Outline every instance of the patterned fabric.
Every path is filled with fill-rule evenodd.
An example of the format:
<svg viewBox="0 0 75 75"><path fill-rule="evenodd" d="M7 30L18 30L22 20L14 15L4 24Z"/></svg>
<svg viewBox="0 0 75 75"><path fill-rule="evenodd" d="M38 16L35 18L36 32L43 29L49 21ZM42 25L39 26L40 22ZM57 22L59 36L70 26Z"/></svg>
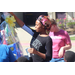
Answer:
<svg viewBox="0 0 75 75"><path fill-rule="evenodd" d="M37 20L39 20L40 21L42 25L47 26L47 24L51 24L51 23L47 16L41 15L40 15Z"/></svg>

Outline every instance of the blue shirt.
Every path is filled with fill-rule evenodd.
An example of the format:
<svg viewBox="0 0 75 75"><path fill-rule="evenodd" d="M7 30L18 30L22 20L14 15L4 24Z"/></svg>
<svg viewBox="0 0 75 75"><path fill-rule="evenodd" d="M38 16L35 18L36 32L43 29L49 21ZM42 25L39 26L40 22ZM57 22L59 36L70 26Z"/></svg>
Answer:
<svg viewBox="0 0 75 75"><path fill-rule="evenodd" d="M7 45L5 45L1 44L0 47L0 62L12 62L16 61L16 59L11 50L10 51Z"/></svg>

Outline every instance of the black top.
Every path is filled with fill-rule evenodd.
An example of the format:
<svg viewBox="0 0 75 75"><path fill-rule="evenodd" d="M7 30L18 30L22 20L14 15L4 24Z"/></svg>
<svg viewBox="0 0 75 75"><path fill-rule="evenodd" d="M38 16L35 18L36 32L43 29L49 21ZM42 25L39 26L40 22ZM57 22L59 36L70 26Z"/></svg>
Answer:
<svg viewBox="0 0 75 75"><path fill-rule="evenodd" d="M31 54L32 60L34 62L43 62L51 60L52 56L52 40L49 36L45 37L43 37L39 36L39 32L38 34L35 30L33 30L34 34L30 44L30 47L33 48L38 51L42 53L46 54L46 59L45 60L39 56L35 54Z"/></svg>
<svg viewBox="0 0 75 75"><path fill-rule="evenodd" d="M33 48L38 51L42 53L46 54L46 59L44 59L39 56L35 54L31 54L30 61L37 62L43 62L48 61L52 59L52 38L51 40L50 36L44 37L39 36L39 32L38 34L36 31L25 25L22 27L22 28L32 36L32 41L31 39L30 47Z"/></svg>

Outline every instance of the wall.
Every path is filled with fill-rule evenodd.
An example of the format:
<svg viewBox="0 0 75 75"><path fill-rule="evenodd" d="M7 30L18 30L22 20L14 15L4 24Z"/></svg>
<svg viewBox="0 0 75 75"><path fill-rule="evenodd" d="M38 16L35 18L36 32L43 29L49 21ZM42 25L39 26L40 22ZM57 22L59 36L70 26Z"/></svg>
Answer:
<svg viewBox="0 0 75 75"><path fill-rule="evenodd" d="M75 18L75 12L66 12L66 16L68 20L72 20L72 16L73 17ZM51 18L56 19L56 12L47 12L50 19L53 19ZM23 21L23 12L14 12L15 15ZM19 27L17 23L16 22L17 25L15 26Z"/></svg>
<svg viewBox="0 0 75 75"><path fill-rule="evenodd" d="M66 12L66 15L69 20L72 19L73 16L75 19L75 12ZM23 21L23 12L14 12L15 15ZM52 19L56 19L56 13L54 12L48 12L48 17L49 15L50 19L54 18Z"/></svg>
<svg viewBox="0 0 75 75"><path fill-rule="evenodd" d="M48 16L48 12L26 12L24 13L23 14L24 18L23 18L26 25L33 26L35 25L35 22L37 18L41 15L45 15Z"/></svg>
<svg viewBox="0 0 75 75"><path fill-rule="evenodd" d="M15 15L22 20L23 20L23 12L14 12Z"/></svg>
<svg viewBox="0 0 75 75"><path fill-rule="evenodd" d="M23 21L23 12L14 12L14 13L17 17ZM16 27L21 27L17 24L16 22Z"/></svg>
<svg viewBox="0 0 75 75"><path fill-rule="evenodd" d="M67 18L68 20L72 20L73 16L73 12L67 12Z"/></svg>
<svg viewBox="0 0 75 75"><path fill-rule="evenodd" d="M54 13L52 12L48 12L48 15L51 20L53 18L52 14Z"/></svg>
<svg viewBox="0 0 75 75"><path fill-rule="evenodd" d="M68 20L72 20L73 16L75 19L75 12L66 12L66 16ZM56 19L56 12L48 12L49 16L54 19Z"/></svg>

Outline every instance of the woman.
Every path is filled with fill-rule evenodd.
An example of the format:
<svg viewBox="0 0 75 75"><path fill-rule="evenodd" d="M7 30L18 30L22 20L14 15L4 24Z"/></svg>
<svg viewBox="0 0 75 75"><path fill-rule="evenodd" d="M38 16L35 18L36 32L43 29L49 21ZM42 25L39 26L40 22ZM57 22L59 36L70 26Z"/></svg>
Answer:
<svg viewBox="0 0 75 75"><path fill-rule="evenodd" d="M56 22L53 18L51 21L51 27L49 35L52 39L53 43L53 53L52 60L49 62L64 62L64 57L63 59L64 55L66 49L67 50L71 48L71 41L69 36L67 32L61 29L58 28L60 27L58 27Z"/></svg>
<svg viewBox="0 0 75 75"><path fill-rule="evenodd" d="M42 15L40 16L39 17L36 21L35 24L35 30L31 29L24 24L24 22L19 19L14 13L10 12L10 14L14 16L18 24L26 31L31 35L34 37L32 39L30 45L31 48L28 49L29 54L30 52L31 58L28 60L35 62L45 62L51 60L52 56L52 40L51 39L46 32L46 30L48 30L50 25L50 21L47 17Z"/></svg>

